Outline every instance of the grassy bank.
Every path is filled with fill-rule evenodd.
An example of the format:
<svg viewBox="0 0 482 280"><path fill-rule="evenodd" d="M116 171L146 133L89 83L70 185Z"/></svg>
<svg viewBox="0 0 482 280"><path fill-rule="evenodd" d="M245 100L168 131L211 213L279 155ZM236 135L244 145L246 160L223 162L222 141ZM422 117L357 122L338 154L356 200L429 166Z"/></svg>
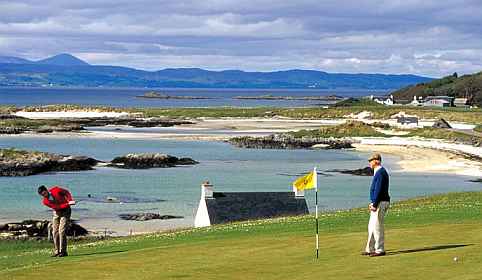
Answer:
<svg viewBox="0 0 482 280"><path fill-rule="evenodd" d="M319 119L342 118L346 115L353 114L357 114L363 111L371 111L376 119L387 119L401 111L417 116L424 119L432 119L443 118L449 121L455 121L482 124L482 109L446 108L435 108L400 106L384 106L362 103L353 103L346 106L333 107L327 108L316 107L298 108L286 108L264 107L251 108L231 107L191 108L136 108L124 109L99 106L89 107L85 107L74 105L62 105L36 106L23 108L5 107L0 107L0 112L7 113L22 109L29 111L54 111L77 110L98 110L112 112L128 111L134 113L141 112L147 117L157 117L162 116L176 118L191 118L208 117L212 118L231 117L263 117L278 116L301 119Z"/></svg>
<svg viewBox="0 0 482 280"><path fill-rule="evenodd" d="M47 156L49 154L45 153L36 151L28 151L11 148L3 149L0 148L0 162L2 161L17 160L23 160L36 158L39 159Z"/></svg>
<svg viewBox="0 0 482 280"><path fill-rule="evenodd" d="M367 210L363 208L323 214L320 219L320 242L321 252L319 261L314 258L314 222L312 216L240 223L195 230L187 230L171 233L109 239L95 242L81 241L70 246L71 257L58 259L49 258L50 244L38 241L12 242L0 241L0 279L58 279L59 275L51 272L66 268L65 278L74 279L319 279L372 279L381 275L386 279L423 279L433 274L438 279L479 279L482 269L481 245L482 241L482 219L480 212L482 205L482 192L469 192L433 196L394 203L386 219L386 248L389 256L378 258L361 257L358 253L363 249L366 239Z"/></svg>
<svg viewBox="0 0 482 280"><path fill-rule="evenodd" d="M482 137L475 135L471 135L464 133L456 131L444 129L426 127L424 128L420 128L409 131L411 132L405 136L409 137L418 136L418 137L434 139L441 139L458 142L469 143L482 143Z"/></svg>
<svg viewBox="0 0 482 280"><path fill-rule="evenodd" d="M323 138L327 138L334 137L332 138L355 137L386 137L387 135L377 131L373 126L357 121L351 121L339 125L333 126L323 126L318 129L312 130L303 130L292 132L287 133L297 138L306 137Z"/></svg>
<svg viewBox="0 0 482 280"><path fill-rule="evenodd" d="M477 125L474 129L474 130L478 132L482 132L482 124Z"/></svg>
<svg viewBox="0 0 482 280"><path fill-rule="evenodd" d="M310 130L302 130L286 133L293 136L296 138L306 137L321 138L327 138L334 137L332 138L355 137L392 137L392 135L388 135L378 131L374 128L382 125L374 124L370 125L359 121L352 121L334 126L323 126L318 129ZM427 127L421 128L407 130L408 134L403 135L399 135L396 137L419 137L431 139L440 139L473 145L477 143L482 143L482 137L475 135L471 135L456 131L446 129Z"/></svg>
<svg viewBox="0 0 482 280"><path fill-rule="evenodd" d="M411 115L416 115L420 118L425 119L432 119L443 118L449 121L455 121L481 124L482 120L482 109L472 109L470 110L458 108L430 108L398 106L349 106L347 107L340 107L322 108L318 107L302 108L233 108L229 107L217 108L150 108L134 109L134 111L138 111L147 116L187 117L195 118L200 117L210 117L214 118L225 117L263 117L276 115L278 116L301 119L319 119L342 118L346 115L353 114L357 114L363 111L369 111L373 113L374 118L381 119L387 119L401 111Z"/></svg>

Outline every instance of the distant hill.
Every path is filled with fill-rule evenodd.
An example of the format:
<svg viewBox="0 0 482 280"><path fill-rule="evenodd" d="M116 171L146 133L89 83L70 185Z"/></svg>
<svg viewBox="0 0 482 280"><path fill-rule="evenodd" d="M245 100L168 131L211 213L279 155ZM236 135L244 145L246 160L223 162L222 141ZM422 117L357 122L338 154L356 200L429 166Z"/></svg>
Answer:
<svg viewBox="0 0 482 280"><path fill-rule="evenodd" d="M90 65L86 62L76 57L69 54L60 54L49 58L37 61L36 64L46 64L50 65L69 66L86 66Z"/></svg>
<svg viewBox="0 0 482 280"><path fill-rule="evenodd" d="M431 78L412 75L358 74L329 73L311 70L293 70L269 72L247 72L238 70L210 71L197 68L185 68L167 69L156 71L146 71L123 67L91 65L69 54L63 54L38 61L30 61L15 63L11 60L4 62L0 61L0 86L74 86L97 87L145 87L149 88L158 87L209 88L304 88L327 89L392 89L404 87L413 84L431 81Z"/></svg>
<svg viewBox="0 0 482 280"><path fill-rule="evenodd" d="M403 88L392 93L395 100L413 100L413 96L422 96L422 97L439 95L446 96L450 96L458 98L468 98L471 103L480 107L482 106L482 71L471 75L466 75L459 77L455 72L453 75L427 82L421 83Z"/></svg>
<svg viewBox="0 0 482 280"><path fill-rule="evenodd" d="M16 57L8 56L0 56L0 63L6 63L21 64L28 63L32 63L34 62L25 59Z"/></svg>

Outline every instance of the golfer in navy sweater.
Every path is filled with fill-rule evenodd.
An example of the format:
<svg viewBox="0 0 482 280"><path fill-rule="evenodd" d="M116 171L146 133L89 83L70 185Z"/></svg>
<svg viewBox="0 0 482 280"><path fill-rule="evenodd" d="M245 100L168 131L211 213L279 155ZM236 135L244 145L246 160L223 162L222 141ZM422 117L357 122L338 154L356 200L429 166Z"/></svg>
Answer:
<svg viewBox="0 0 482 280"><path fill-rule="evenodd" d="M384 242L384 217L389 207L390 202L389 189L389 176L385 168L381 166L381 158L380 154L373 154L368 160L371 168L374 170L374 174L370 189L370 198L371 202L369 205L370 217L368 227L368 239L365 251L362 255L368 255L372 257L381 256L385 255Z"/></svg>

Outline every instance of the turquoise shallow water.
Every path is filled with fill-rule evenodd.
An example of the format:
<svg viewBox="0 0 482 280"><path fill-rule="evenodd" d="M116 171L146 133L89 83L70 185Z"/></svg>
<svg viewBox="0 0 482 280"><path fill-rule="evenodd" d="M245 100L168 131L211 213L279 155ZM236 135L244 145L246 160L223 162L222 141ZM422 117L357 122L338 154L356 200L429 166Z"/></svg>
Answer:
<svg viewBox="0 0 482 280"><path fill-rule="evenodd" d="M240 149L223 142L203 142L183 141L108 139L24 136L1 136L0 141L0 148L12 147L67 154L86 155L102 160L110 160L116 156L128 153L143 152L160 152L182 157L191 157L201 163L194 166L163 169L133 170L124 170L102 167L92 171L55 173L25 177L0 177L0 220L16 221L29 218L49 218L51 214L41 203L36 191L38 184L67 186L80 203L74 208L73 217L93 228L114 228L118 231L133 228L138 231L178 227L191 226L200 195L200 185L203 180L210 180L214 185L216 191L291 191L291 183L299 173L305 172L316 166L320 172L335 168L359 168L365 166L367 154L353 151L295 150L264 150ZM409 173L397 171L396 157L386 157L383 164L391 171L391 194L394 200L436 193L467 190L482 190L481 184L466 182L471 178L451 175ZM368 189L371 178L331 173L331 176L319 175L319 200L323 210L348 208L367 205ZM142 211L185 216L180 220L156 221L144 223L119 221L117 215L121 213L144 212ZM84 200L89 193L95 199L103 200L108 196L139 202L135 203L102 203ZM307 192L307 199L310 209L314 208L314 192Z"/></svg>

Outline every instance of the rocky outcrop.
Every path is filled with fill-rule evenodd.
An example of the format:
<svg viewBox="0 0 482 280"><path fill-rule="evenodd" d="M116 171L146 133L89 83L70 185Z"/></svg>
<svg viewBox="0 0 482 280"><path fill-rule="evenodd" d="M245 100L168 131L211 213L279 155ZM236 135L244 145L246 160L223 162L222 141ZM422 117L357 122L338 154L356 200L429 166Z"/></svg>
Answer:
<svg viewBox="0 0 482 280"><path fill-rule="evenodd" d="M69 124L69 125L49 126L42 126L33 130L34 132L39 133L43 133L62 132L77 132L85 129L84 128L84 127L78 124Z"/></svg>
<svg viewBox="0 0 482 280"><path fill-rule="evenodd" d="M75 156L61 155L38 152L30 152L10 149L2 150L0 148L0 176L28 176L46 172L59 171L69 171L92 170L94 166L99 162L95 159L83 156Z"/></svg>
<svg viewBox="0 0 482 280"><path fill-rule="evenodd" d="M274 134L266 137L237 137L231 138L228 142L238 147L245 148L268 149L308 149L312 148L329 149L338 149L353 148L352 143L350 140L308 137L296 138L288 134Z"/></svg>
<svg viewBox="0 0 482 280"><path fill-rule="evenodd" d="M136 96L137 98L164 99L191 99L195 100L200 99L214 99L214 97L194 96L176 96L158 93L159 92L150 91L152 92L148 92L143 95Z"/></svg>
<svg viewBox="0 0 482 280"><path fill-rule="evenodd" d="M170 155L157 153L144 153L142 154L129 154L122 156L114 158L109 165L109 166L113 167L131 169L163 168L179 166L180 165L193 165L199 163L191 158L179 158Z"/></svg>
<svg viewBox="0 0 482 280"><path fill-rule="evenodd" d="M48 153L32 151L25 151L13 149L0 149L0 176L28 176L46 172L65 171L74 171L91 170L101 161L85 156L78 156L60 155ZM198 162L190 158L179 158L170 155L157 153L146 153L144 154L129 154L114 158L107 166L119 168L132 169L163 168L198 164Z"/></svg>
<svg viewBox="0 0 482 280"><path fill-rule="evenodd" d="M193 124L193 122L182 120L163 118L144 118L124 117L119 118L91 118L73 119L69 120L72 124L76 124L80 125L84 127L94 127L112 125L126 125L136 127L169 127L177 125L189 124Z"/></svg>
<svg viewBox="0 0 482 280"><path fill-rule="evenodd" d="M48 237L50 228L50 222L46 220L26 220L18 223L14 223L0 224L0 238L17 238L40 237ZM73 220L67 230L67 236L84 236L88 234L88 231Z"/></svg>
<svg viewBox="0 0 482 280"><path fill-rule="evenodd" d="M193 124L193 122L182 120L163 118L141 118L131 117L109 118L82 118L70 119L48 120L33 120L15 116L16 115L0 115L0 117L6 120L21 119L26 120L18 124L10 123L8 125L0 126L0 134L18 134L26 132L42 133L65 132L78 132L83 130L87 127L95 127L111 125L124 125L141 128L144 127L169 127L186 124Z"/></svg>
<svg viewBox="0 0 482 280"><path fill-rule="evenodd" d="M182 216L166 215L162 215L155 213L136 213L132 214L120 214L119 217L124 220L144 221L156 219L166 220L167 219L178 219L185 218Z"/></svg>
<svg viewBox="0 0 482 280"><path fill-rule="evenodd" d="M337 169L327 170L324 172L336 172L344 174L348 174L358 176L373 176L374 173L372 168L368 167L366 167L364 168L356 169L352 170L346 169Z"/></svg>
<svg viewBox="0 0 482 280"><path fill-rule="evenodd" d="M20 134L26 131L25 130L25 129L14 127L0 127L0 134Z"/></svg>
<svg viewBox="0 0 482 280"><path fill-rule="evenodd" d="M23 117L11 114L0 114L0 120L4 120L21 119L26 119Z"/></svg>

